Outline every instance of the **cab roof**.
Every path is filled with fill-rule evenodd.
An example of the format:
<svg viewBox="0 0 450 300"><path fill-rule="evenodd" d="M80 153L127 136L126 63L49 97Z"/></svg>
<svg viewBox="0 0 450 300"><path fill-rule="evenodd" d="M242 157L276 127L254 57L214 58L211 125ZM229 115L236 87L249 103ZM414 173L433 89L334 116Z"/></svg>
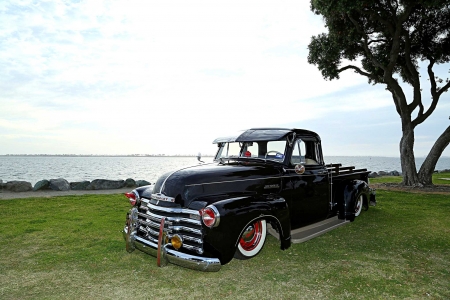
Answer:
<svg viewBox="0 0 450 300"><path fill-rule="evenodd" d="M308 130L292 128L294 129L280 128L253 128L245 130L233 135L218 138L213 141L213 144L229 142L249 142L268 141L272 141L281 140L285 138L289 135L295 133L296 137L299 137L306 140L320 141L320 136L316 133Z"/></svg>

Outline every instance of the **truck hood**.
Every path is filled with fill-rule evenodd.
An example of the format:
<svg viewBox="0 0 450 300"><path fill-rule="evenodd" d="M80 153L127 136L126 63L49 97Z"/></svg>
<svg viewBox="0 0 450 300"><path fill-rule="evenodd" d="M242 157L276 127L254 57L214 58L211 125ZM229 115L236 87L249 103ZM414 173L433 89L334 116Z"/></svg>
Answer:
<svg viewBox="0 0 450 300"><path fill-rule="evenodd" d="M189 207L193 201L200 201L207 205L230 197L249 195L254 195L260 193L266 193L278 191L281 186L281 166L269 164L245 164L241 163L231 164L214 164L205 164L183 168L163 175L158 179L153 188L153 193L158 193L175 199L175 203L179 204L183 207Z"/></svg>

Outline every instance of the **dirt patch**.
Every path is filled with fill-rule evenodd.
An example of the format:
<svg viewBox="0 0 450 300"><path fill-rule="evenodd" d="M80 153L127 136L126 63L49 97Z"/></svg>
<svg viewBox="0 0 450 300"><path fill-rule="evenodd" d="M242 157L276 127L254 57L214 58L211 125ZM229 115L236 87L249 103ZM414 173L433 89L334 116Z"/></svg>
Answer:
<svg viewBox="0 0 450 300"><path fill-rule="evenodd" d="M401 184L395 183L379 183L377 184L370 184L370 187L377 189L387 190L394 191L400 191L416 193L442 194L446 195L450 195L450 185L442 185L422 186L424 187L417 186L411 187L413 186L405 186Z"/></svg>

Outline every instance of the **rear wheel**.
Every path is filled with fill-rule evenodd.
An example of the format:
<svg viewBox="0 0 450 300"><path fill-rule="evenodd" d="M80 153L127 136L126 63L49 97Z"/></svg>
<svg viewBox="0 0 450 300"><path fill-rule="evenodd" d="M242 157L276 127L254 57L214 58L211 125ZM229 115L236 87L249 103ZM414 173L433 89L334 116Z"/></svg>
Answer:
<svg viewBox="0 0 450 300"><path fill-rule="evenodd" d="M235 255L235 258L244 260L251 258L255 256L260 252L264 245L266 238L267 229L265 220L259 220L251 223L246 226L245 227L241 236L240 236L237 248Z"/></svg>
<svg viewBox="0 0 450 300"><path fill-rule="evenodd" d="M354 212L355 212L354 216L356 217L359 216L362 210L363 206L363 195L359 195L355 203L355 208Z"/></svg>

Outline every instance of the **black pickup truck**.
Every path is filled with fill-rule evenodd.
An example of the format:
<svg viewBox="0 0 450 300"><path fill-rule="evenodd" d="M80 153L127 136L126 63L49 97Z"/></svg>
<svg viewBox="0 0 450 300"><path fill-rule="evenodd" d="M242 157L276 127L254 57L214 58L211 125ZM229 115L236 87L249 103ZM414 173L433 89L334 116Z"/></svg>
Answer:
<svg viewBox="0 0 450 300"><path fill-rule="evenodd" d="M158 266L163 266L170 262L188 268L205 271L218 271L221 266L234 258L247 259L256 256L264 245L268 229L276 231L282 251L291 246L292 231L332 218L351 221L371 205L375 205L375 193L368 185L368 170L351 167L342 167L338 164L326 165L323 159L320 137L315 132L299 129L269 128L254 128L228 137L218 138L213 142L219 147L213 163L201 163L162 175L154 185L137 188L126 194L132 206L126 217L126 223L123 231L127 251L140 250L156 257Z"/></svg>

